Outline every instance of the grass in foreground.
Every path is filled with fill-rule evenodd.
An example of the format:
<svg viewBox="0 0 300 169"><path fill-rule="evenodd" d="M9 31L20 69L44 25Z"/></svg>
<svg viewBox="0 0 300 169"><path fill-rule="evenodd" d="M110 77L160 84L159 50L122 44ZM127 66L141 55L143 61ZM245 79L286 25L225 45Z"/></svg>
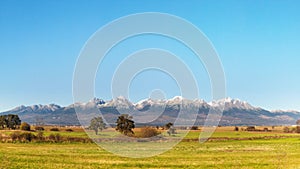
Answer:
<svg viewBox="0 0 300 169"><path fill-rule="evenodd" d="M196 141L188 142L184 141L177 145L172 149L160 155L149 158L137 159L121 157L117 156L106 151L94 144L90 143L0 143L0 168L69 168L73 169L82 168L147 168L239 168L282 168L289 169L300 168L300 134L289 134L274 132L245 132L243 131L235 132L230 128L220 128L213 134L212 138L246 138L268 136L289 136L292 138L278 138L245 140L216 140L202 144ZM83 131L76 131L74 132L59 132L61 135L87 137ZM186 139L197 139L199 135L199 131L191 131L186 137ZM46 131L46 135L52 132Z"/></svg>
<svg viewBox="0 0 300 169"><path fill-rule="evenodd" d="M194 142L182 142L169 151L158 156L149 158L137 159L119 157L105 151L94 144L82 144L78 143L66 144L33 143L25 144L11 144L13 143L0 144L0 159L1 161L0 168L70 168L74 169L79 168L269 168L300 168L300 140L297 138L290 138L288 139L266 140L228 141L216 142L209 142L202 144Z"/></svg>

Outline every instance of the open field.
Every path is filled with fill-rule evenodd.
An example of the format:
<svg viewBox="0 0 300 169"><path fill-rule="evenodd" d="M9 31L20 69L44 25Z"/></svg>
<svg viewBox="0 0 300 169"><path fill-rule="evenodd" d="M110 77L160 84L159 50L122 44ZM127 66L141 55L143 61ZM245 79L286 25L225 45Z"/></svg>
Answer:
<svg viewBox="0 0 300 169"><path fill-rule="evenodd" d="M233 131L235 127L230 126L227 126L223 127L218 127L211 137L214 138L226 137L231 138L240 138L253 137L274 136L299 136L299 134L291 133L283 133L283 126L276 126L272 132L253 132L239 131L237 132ZM69 128L71 127L57 127L45 126L45 131L43 131L44 135L47 136L54 133L58 133L63 136L78 137L87 138L88 136L84 131L84 129L77 127ZM198 139L199 135L199 132L201 132L201 128L198 129L200 130L192 130L187 134L185 138L190 139ZM0 130L0 134L3 134L8 135L16 131L14 130ZM105 134L110 135L116 131L112 128L108 129L107 128L104 132ZM267 128L271 129L271 126L263 126L255 128L259 129ZM58 128L59 130L58 132L52 131L49 130L52 128ZM176 130L179 132L176 136L181 136L181 133L186 133L184 132L180 132L180 130ZM66 129L71 129L75 132L67 132ZM135 128L137 129L134 129L135 132L139 132L139 128ZM242 128L246 129L246 126L242 127L238 127L241 129ZM93 130L89 132L93 133ZM163 132L162 130L159 131Z"/></svg>
<svg viewBox="0 0 300 169"><path fill-rule="evenodd" d="M240 168L282 168L289 169L300 168L300 134L288 134L280 132L280 130L272 132L248 132L242 131L236 132L232 131L234 127L220 127L213 135L214 139L202 144L196 141L199 136L200 131L191 131L181 143L177 145L172 149L155 157L138 159L120 157L106 151L99 147L93 143L37 143L33 142L29 143L0 143L0 168L98 168ZM54 132L62 135L71 136L87 137L82 130L71 132L66 132L62 130L59 132ZM50 131L46 131L45 134L50 134ZM237 140L237 139L248 138L244 140ZM6 133L9 131L0 131Z"/></svg>

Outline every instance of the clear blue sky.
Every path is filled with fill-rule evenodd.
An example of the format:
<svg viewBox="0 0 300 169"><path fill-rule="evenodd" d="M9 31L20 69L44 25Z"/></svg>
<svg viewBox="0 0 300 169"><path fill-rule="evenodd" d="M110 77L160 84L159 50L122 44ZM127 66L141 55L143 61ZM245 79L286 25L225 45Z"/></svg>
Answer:
<svg viewBox="0 0 300 169"><path fill-rule="evenodd" d="M270 109L291 109L300 110L300 9L300 2L296 0L277 0L263 1L259 0L193 1L124 1L42 0L0 0L0 11L0 112L20 105L24 105L56 103L62 105L72 104L72 76L77 57L82 47L91 35L102 26L117 18L130 14L145 12L160 12L174 14L191 22L204 32L214 45L219 54L225 71L227 82L227 96L247 101L254 105ZM99 70L96 81L96 96L105 99L111 99L109 84L105 79L111 75L121 56L146 47L158 47L167 49L181 56L194 72L201 87L200 91L203 98L209 101L210 95L209 80L204 69L191 59L186 57L190 52L176 42L156 36L146 36L133 38L118 46L107 56L106 63ZM164 89L168 98L178 94L172 79L163 74L153 71L138 75L134 80L131 87L133 101L147 97L153 87ZM148 77L154 77L160 79L158 83L147 82ZM148 43L141 43L146 39ZM126 48L127 44L131 48Z"/></svg>

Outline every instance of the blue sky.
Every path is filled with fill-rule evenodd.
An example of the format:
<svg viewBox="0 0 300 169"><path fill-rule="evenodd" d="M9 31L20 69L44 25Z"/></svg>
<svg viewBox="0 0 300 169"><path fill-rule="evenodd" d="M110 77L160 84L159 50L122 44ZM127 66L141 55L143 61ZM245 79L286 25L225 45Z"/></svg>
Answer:
<svg viewBox="0 0 300 169"><path fill-rule="evenodd" d="M10 0L0 0L0 79L0 112L21 105L43 104L54 103L65 105L72 104L72 80L75 63L81 49L90 36L97 30L114 19L131 14L145 12L161 12L176 15L190 21L206 34L217 50L226 75L227 89L227 96L247 101L254 105L270 109L291 109L300 110L300 65L300 10L300 2L296 0L290 0L250 1L246 0L208 1L125 1L37 0L18 1ZM105 99L111 99L109 78L122 58L136 50L149 47L156 47L169 50L179 55L190 67L197 78L200 88L201 97L209 101L210 97L209 79L203 66L195 60L190 52L179 43L162 37L152 36L145 36L132 38L116 47L113 51L108 54L98 72L96 79L96 96ZM160 88L165 90L167 99L178 94L178 89L171 78L161 73L153 71L140 74L133 80L130 90L130 95L133 101L145 98L153 88ZM152 77L157 78L156 83L148 79Z"/></svg>

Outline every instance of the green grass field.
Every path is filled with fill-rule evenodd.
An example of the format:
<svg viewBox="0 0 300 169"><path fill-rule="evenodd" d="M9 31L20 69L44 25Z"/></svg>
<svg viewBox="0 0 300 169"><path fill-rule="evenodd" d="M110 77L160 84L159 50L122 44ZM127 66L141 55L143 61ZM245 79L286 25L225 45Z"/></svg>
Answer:
<svg viewBox="0 0 300 169"><path fill-rule="evenodd" d="M196 141L187 141L190 139L197 139L199 136L199 131L191 131L184 140L172 149L160 155L148 158L132 158L120 157L106 151L92 143L4 143L0 143L0 168L70 168L74 169L85 168L161 168L240 168L280 168L289 169L300 168L300 134L288 134L276 132L270 132L266 133L260 132L235 132L229 129L219 129L213 134L213 138L256 138L247 140L218 140L218 139L201 144ZM75 132L58 132L63 135L86 137L84 131L77 131ZM282 138L256 139L264 136L286 136ZM47 131L46 134L51 133Z"/></svg>

